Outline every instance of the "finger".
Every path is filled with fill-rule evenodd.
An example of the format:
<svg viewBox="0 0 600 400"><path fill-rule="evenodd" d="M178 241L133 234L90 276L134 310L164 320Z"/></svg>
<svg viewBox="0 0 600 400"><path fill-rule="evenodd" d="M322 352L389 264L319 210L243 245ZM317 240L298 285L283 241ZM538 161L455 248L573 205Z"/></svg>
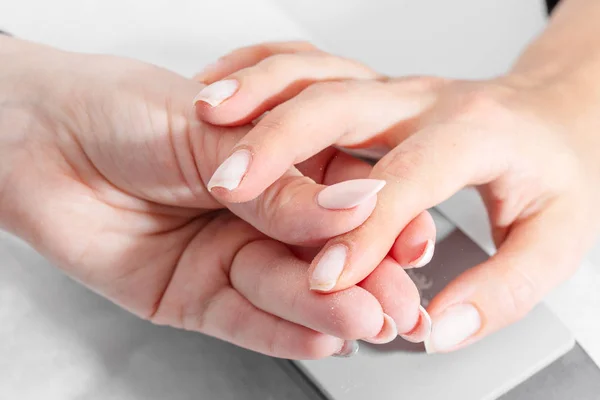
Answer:
<svg viewBox="0 0 600 400"><path fill-rule="evenodd" d="M333 186L320 185L299 173L295 168L290 168L285 174L258 197L250 202L226 204L228 208L237 215L270 237L289 244L314 246L323 244L325 240L349 231L363 223L374 209L376 202L376 195L384 183L376 180L356 180ZM230 133L224 132L216 136L209 136L210 141L218 139L217 145L206 141L205 147L211 146L217 150L213 155L215 162L205 162L200 165L202 177L210 176L210 166L225 158L232 145L242 136L236 129ZM350 163L354 160L348 156L343 159Z"/></svg>
<svg viewBox="0 0 600 400"><path fill-rule="evenodd" d="M347 346L344 340L329 335L323 334L275 316L257 308L232 288L225 288L216 296L204 314L204 333L224 340L247 349L262 353L270 356L288 359L320 359L340 352Z"/></svg>
<svg viewBox="0 0 600 400"><path fill-rule="evenodd" d="M449 352L466 346L522 318L553 288L568 277L579 264L586 245L579 240L585 230L586 221L578 221L572 210L571 202L569 206L555 205L532 218L515 224L494 257L459 276L434 298L429 307L433 323L432 335L426 344L427 352Z"/></svg>
<svg viewBox="0 0 600 400"><path fill-rule="evenodd" d="M425 266L431 261L434 252L436 233L436 229L434 221L429 212L423 211L406 226L399 235L390 251L390 255L401 265L405 268L419 268Z"/></svg>
<svg viewBox="0 0 600 400"><path fill-rule="evenodd" d="M364 223L374 209L377 201L377 194L385 184L383 180L357 179L343 182L330 186L319 185L310 179L303 176L296 172L291 172L277 181L255 200L245 203L229 204L228 208L237 215L267 235L288 244L312 246L323 244L325 240L350 231Z"/></svg>
<svg viewBox="0 0 600 400"><path fill-rule="evenodd" d="M209 84L221 79L241 69L252 66L264 59L276 54L301 52L302 51L317 51L316 47L309 42L299 41L292 41L288 42L279 42L265 43L237 49L221 58L216 62L205 67L206 68L195 76L194 80Z"/></svg>
<svg viewBox="0 0 600 400"><path fill-rule="evenodd" d="M350 79L374 79L382 77L378 73L360 63L323 52L313 51L311 52L281 53L262 60L255 65L238 71L202 89L194 100L198 112L202 119L216 125L239 125L249 123L277 105L295 96L307 87L318 81L324 81Z"/></svg>
<svg viewBox="0 0 600 400"><path fill-rule="evenodd" d="M315 290L326 291L339 290L351 286L364 279L388 253L398 236L411 220L425 210L440 203L466 185L492 181L504 167L504 161L493 157L494 154L510 154L509 150L499 150L504 146L492 138L478 134L468 126L457 123L431 127L411 136L384 157L372 170L371 177L385 179L388 183L378 195L378 205L367 221L355 230L331 240L324 247L311 266L311 287Z"/></svg>
<svg viewBox="0 0 600 400"><path fill-rule="evenodd" d="M313 85L294 98L276 107L259 122L234 148L229 159L217 169L207 185L213 195L226 202L239 202L248 201L256 197L294 165L302 162L333 144L344 146L360 144L370 140L401 122L417 115L427 107L433 99L430 92L410 92L399 95L392 90L393 85L379 82L349 81L322 83Z"/></svg>
<svg viewBox="0 0 600 400"><path fill-rule="evenodd" d="M385 343L394 339L398 334L406 340L417 343L427 339L431 329L431 320L428 314L419 304L419 293L415 285L410 278L397 262L388 257L359 285L372 294L380 303L386 316L390 318L393 329L382 329L379 335L366 341L373 343Z"/></svg>
<svg viewBox="0 0 600 400"><path fill-rule="evenodd" d="M383 329L383 314L380 304L368 291L356 286L340 292L329 295L323 295L309 291L306 283L309 264L298 259L283 245L271 240L264 240L251 243L243 248L237 255L231 268L230 277L232 286L255 306L266 312L311 329L344 339L357 339L376 336Z"/></svg>

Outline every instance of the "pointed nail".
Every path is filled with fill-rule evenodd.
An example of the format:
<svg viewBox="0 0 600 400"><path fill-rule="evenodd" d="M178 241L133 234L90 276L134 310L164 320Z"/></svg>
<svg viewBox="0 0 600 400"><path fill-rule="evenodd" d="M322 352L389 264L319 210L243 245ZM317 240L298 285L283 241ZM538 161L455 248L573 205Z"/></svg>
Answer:
<svg viewBox="0 0 600 400"><path fill-rule="evenodd" d="M381 344L388 343L394 340L398 335L397 325L393 319L388 315L384 313L384 322L383 326L381 330L375 338L364 339L364 341L375 344Z"/></svg>
<svg viewBox="0 0 600 400"><path fill-rule="evenodd" d="M333 357L344 358L348 358L353 356L357 354L359 350L359 345L357 341L353 340L347 340L349 341L345 341L342 347L339 351L332 355Z"/></svg>
<svg viewBox="0 0 600 400"><path fill-rule="evenodd" d="M426 310L421 306L419 306L419 318L414 328L409 333L399 335L404 339L413 343L420 343L426 341L429 337L431 333L432 326L432 322L430 317Z"/></svg>
<svg viewBox="0 0 600 400"><path fill-rule="evenodd" d="M312 273L310 281L310 289L318 291L328 291L334 288L344 268L346 261L348 249L345 245L340 244L329 247L319 260L315 268Z"/></svg>
<svg viewBox="0 0 600 400"><path fill-rule="evenodd" d="M232 79L230 80L217 81L203 88L194 99L193 103L204 102L208 104L212 107L216 107L232 96L237 90L239 86L238 81Z"/></svg>
<svg viewBox="0 0 600 400"><path fill-rule="evenodd" d="M409 263L409 265L405 268L420 268L426 266L432 259L434 254L435 244L434 240L428 239L423 247L423 251L419 257Z"/></svg>
<svg viewBox="0 0 600 400"><path fill-rule="evenodd" d="M207 187L209 191L216 187L221 187L231 191L237 188L247 172L251 159L251 153L247 150L239 150L235 152L219 166L209 181Z"/></svg>
<svg viewBox="0 0 600 400"><path fill-rule="evenodd" d="M385 186L386 182L382 180L370 179L357 179L343 182L327 187L320 192L317 197L317 203L322 207L327 209L336 210L349 209L357 206L375 195Z"/></svg>
<svg viewBox="0 0 600 400"><path fill-rule="evenodd" d="M472 304L460 304L449 307L435 320L429 339L425 341L425 346L427 353L446 352L452 350L478 332L481 328L481 318L477 309Z"/></svg>

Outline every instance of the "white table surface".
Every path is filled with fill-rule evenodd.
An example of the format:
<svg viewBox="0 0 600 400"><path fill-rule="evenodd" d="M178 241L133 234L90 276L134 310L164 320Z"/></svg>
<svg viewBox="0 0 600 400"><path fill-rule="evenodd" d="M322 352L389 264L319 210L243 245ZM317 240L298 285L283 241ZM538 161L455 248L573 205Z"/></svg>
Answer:
<svg viewBox="0 0 600 400"><path fill-rule="evenodd" d="M159 1L109 0L72 1L68 0L0 0L0 27L19 36L76 51L112 53L137 58L190 75L225 52L241 45L271 40L310 39L328 50L363 60L384 72L393 74L428 73L460 77L484 77L500 73L507 68L523 46L543 28L544 20L541 3L510 0L403 1L399 0L372 2L365 0L328 1L308 0L221 0L217 1L183 0ZM43 314L56 312L67 324L69 312L35 307L31 304L55 304L69 308L64 299L53 303L52 298L62 299L54 287L10 287L0 282L0 304L12 304L0 311L0 340L3 349L13 349L9 354L15 372L41 375L41 368L53 365L54 371L43 373L50 385L46 398L67 399L78 398L78 391L94 380L96 353L75 333L49 326ZM574 333L577 339L595 361L600 365L600 294L600 245L575 277L556 290L546 302ZM485 220L477 206L477 200L467 191L442 206L444 213L481 245L491 251ZM23 280L29 274L46 272L34 269L22 273ZM102 319L102 315L89 317L89 329L93 329L93 317ZM73 318L83 318L73 305ZM31 397L23 395L19 398L38 398L33 390ZM15 262L5 257L0 263ZM135 360L143 364L149 360Z"/></svg>

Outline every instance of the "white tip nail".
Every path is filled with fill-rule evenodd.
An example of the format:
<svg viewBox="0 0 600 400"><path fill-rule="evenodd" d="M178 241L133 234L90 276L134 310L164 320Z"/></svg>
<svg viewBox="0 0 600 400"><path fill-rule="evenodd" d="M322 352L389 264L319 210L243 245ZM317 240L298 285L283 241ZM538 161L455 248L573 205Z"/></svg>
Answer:
<svg viewBox="0 0 600 400"><path fill-rule="evenodd" d="M459 304L450 307L443 312L436 320L433 326L430 338L424 342L427 353L444 352L452 350L471 337L481 329L481 318L477 309L472 304Z"/></svg>
<svg viewBox="0 0 600 400"><path fill-rule="evenodd" d="M375 344L381 344L388 343L394 340L398 335L397 325L393 319L388 315L384 313L384 321L382 329L376 337L367 339L363 339L367 342Z"/></svg>
<svg viewBox="0 0 600 400"><path fill-rule="evenodd" d="M353 340L349 340L345 341L342 347L337 353L333 354L333 357L344 358L348 358L353 356L358 353L359 349L359 345L357 341Z"/></svg>
<svg viewBox="0 0 600 400"><path fill-rule="evenodd" d="M247 150L239 150L235 152L219 166L209 181L207 187L209 191L216 187L221 187L230 190L236 189L239 185L247 172L251 159L251 153Z"/></svg>
<svg viewBox="0 0 600 400"><path fill-rule="evenodd" d="M334 288L344 268L346 261L348 249L345 245L338 244L327 249L318 262L312 273L310 281L310 289L320 291L328 291Z"/></svg>
<svg viewBox="0 0 600 400"><path fill-rule="evenodd" d="M317 197L317 203L323 208L335 210L350 209L362 203L375 195L385 186L386 182L382 180L370 179L357 179L343 182L327 187L320 192Z"/></svg>
<svg viewBox="0 0 600 400"><path fill-rule="evenodd" d="M415 343L420 343L428 340L430 336L432 327L432 322L431 318L425 308L419 305L419 318L416 325L410 333L399 335L404 339L410 342Z"/></svg>
<svg viewBox="0 0 600 400"><path fill-rule="evenodd" d="M425 247L422 254L416 259L409 263L410 267L415 268L420 268L426 266L432 259L434 254L435 244L434 240L429 239L426 243Z"/></svg>
<svg viewBox="0 0 600 400"><path fill-rule="evenodd" d="M216 107L232 96L237 91L239 84L237 80L229 80L217 81L203 88L194 99L193 103L204 102L208 104L212 107Z"/></svg>

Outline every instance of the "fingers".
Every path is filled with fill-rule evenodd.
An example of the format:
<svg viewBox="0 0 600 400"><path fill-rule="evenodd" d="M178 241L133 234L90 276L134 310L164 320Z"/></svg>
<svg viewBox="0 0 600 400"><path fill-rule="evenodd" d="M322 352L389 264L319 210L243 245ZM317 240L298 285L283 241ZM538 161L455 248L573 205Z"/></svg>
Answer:
<svg viewBox="0 0 600 400"><path fill-rule="evenodd" d="M322 52L310 51L311 52L280 53L261 60L255 65L239 70L224 78L202 89L194 100L198 112L202 119L215 125L237 125L249 123L275 106L295 96L314 82L349 79L379 79L379 74L360 63Z"/></svg>
<svg viewBox="0 0 600 400"><path fill-rule="evenodd" d="M311 286L314 290L327 291L343 289L363 280L385 257L399 235L409 222L424 210L438 204L466 185L492 180L502 166L493 156L498 149L491 139L473 133L468 127L457 123L431 127L410 137L389 153L374 167L370 176L374 178L385 179L387 184L378 195L378 205L367 221L358 228L327 243L311 266Z"/></svg>
<svg viewBox="0 0 600 400"><path fill-rule="evenodd" d="M290 42L277 42L267 43L241 48L234 51L219 59L216 63L206 66L204 70L195 76L194 80L202 82L206 84L210 84L244 68L250 67L256 64L262 60L276 54L281 54L301 52L317 51L316 47L309 42L301 41L292 41Z"/></svg>
<svg viewBox="0 0 600 400"><path fill-rule="evenodd" d="M376 180L361 180L328 187L317 184L294 168L290 168L284 175L254 200L244 203L226 204L230 210L262 232L271 237L289 244L304 245L321 245L328 239L354 229L366 220L376 205L376 195L384 183ZM204 142L203 148L207 147L216 149L212 155L213 162L199 163L200 172L205 182L214 170L210 168L225 158L229 149L242 136L237 129L230 132L218 132L218 135L211 135ZM329 162L332 161L335 166L331 171L340 171L344 166L337 166L340 158L334 155L330 158L316 159L310 166L316 172L315 177L320 180L325 179L334 183L340 182L328 180ZM349 172L361 170L359 177L366 176L371 167L364 163L347 156L340 159L348 168ZM352 179L352 175L346 175L346 179ZM218 142L213 144L209 139Z"/></svg>
<svg viewBox="0 0 600 400"><path fill-rule="evenodd" d="M377 202L377 194L385 184L383 180L363 179L356 179L338 183L331 186L318 185L310 179L297 174L290 173L276 182L255 200L245 203L230 204L229 209L267 235L288 244L317 246L330 238L349 231L361 225L371 214Z"/></svg>
<svg viewBox="0 0 600 400"><path fill-rule="evenodd" d="M569 201L569 205L553 205L548 209L530 219L516 223L495 256L482 264L460 275L432 300L429 309L433 322L432 335L426 343L427 352L449 352L466 346L522 318L553 288L569 276L579 264L586 244L579 241L585 226L585 221L573 221L572 204L578 204Z"/></svg>
<svg viewBox="0 0 600 400"><path fill-rule="evenodd" d="M217 198L227 202L245 202L256 197L294 165L302 162L333 144L348 146L360 144L381 134L400 123L415 116L426 108L432 100L431 94L417 91L397 94L392 85L379 82L349 81L322 83L313 85L294 98L276 107L268 114L246 135L235 146L229 159L218 168L208 183L208 187Z"/></svg>
<svg viewBox="0 0 600 400"><path fill-rule="evenodd" d="M219 338L242 347L271 356L289 359L320 359L343 351L347 353L349 349L345 341L330 335L323 334L272 315L257 308L232 288L225 288L211 303L204 315L205 333Z"/></svg>
<svg viewBox="0 0 600 400"><path fill-rule="evenodd" d="M344 339L358 339L377 336L382 329L383 323L383 312L377 299L367 291L359 287L353 287L341 292L329 295L323 295L309 291L306 282L308 263L297 260L285 246L271 240L264 240L251 243L243 248L236 257L231 268L230 277L232 286L255 306L266 312L311 329Z"/></svg>
<svg viewBox="0 0 600 400"><path fill-rule="evenodd" d="M425 266L431 261L434 252L436 233L436 229L434 221L429 212L423 211L405 227L396 240L389 254L401 265L405 268L419 268Z"/></svg>
<svg viewBox="0 0 600 400"><path fill-rule="evenodd" d="M420 305L419 293L415 285L410 278L397 262L388 257L359 285L375 296L380 303L386 316L391 320L383 323L392 326L386 329L385 326L376 337L364 340L374 343L385 343L393 339L399 334L406 340L417 343L426 340L431 330L431 320L428 314Z"/></svg>

